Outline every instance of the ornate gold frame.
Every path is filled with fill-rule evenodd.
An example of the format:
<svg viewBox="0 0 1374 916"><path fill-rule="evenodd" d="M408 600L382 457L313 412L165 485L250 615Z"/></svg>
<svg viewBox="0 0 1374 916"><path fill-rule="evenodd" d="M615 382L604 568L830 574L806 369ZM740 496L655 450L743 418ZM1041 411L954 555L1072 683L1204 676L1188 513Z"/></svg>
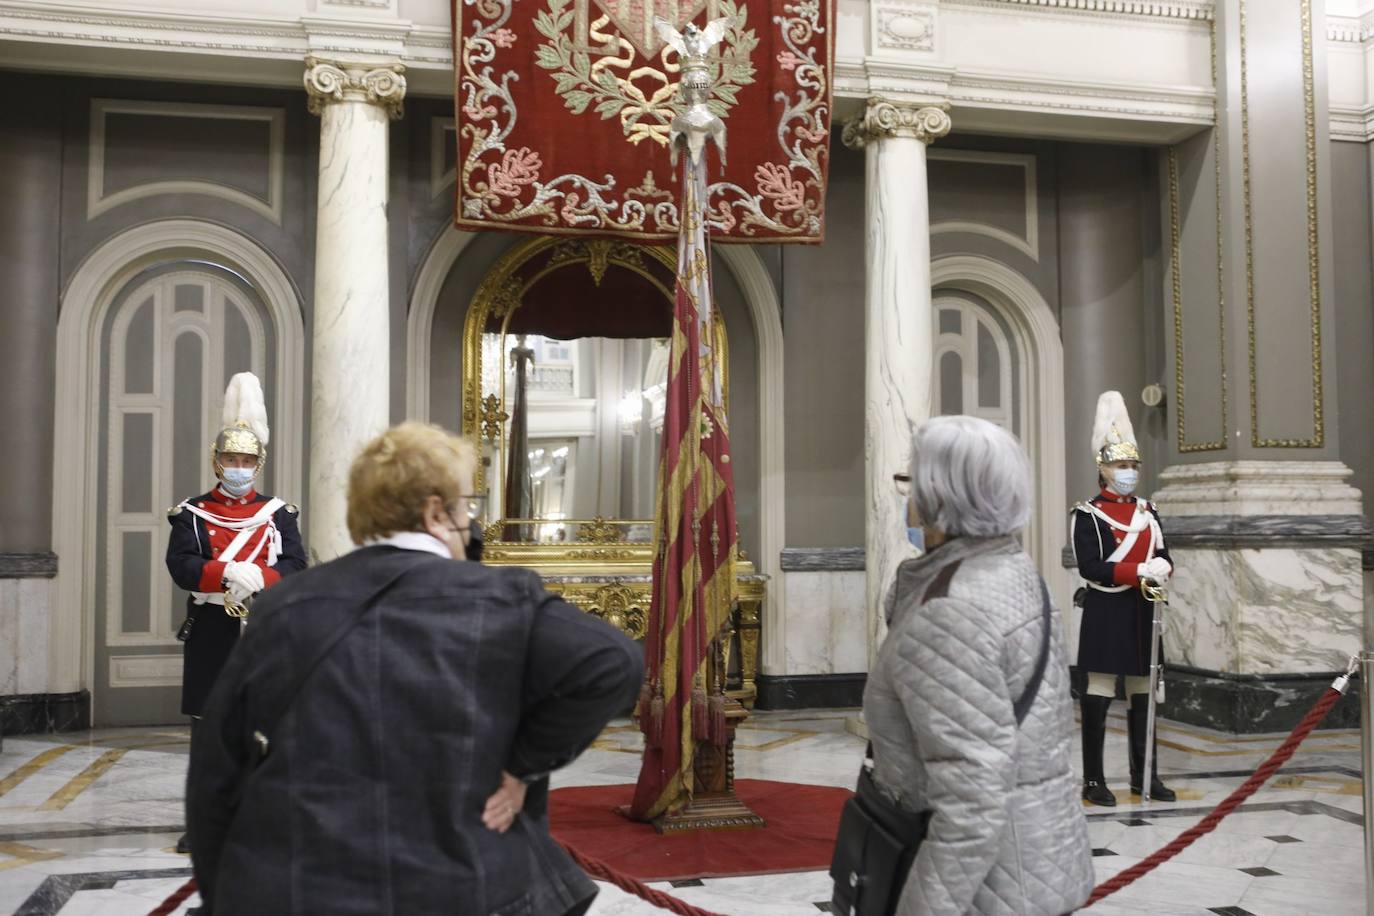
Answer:
<svg viewBox="0 0 1374 916"><path fill-rule="evenodd" d="M671 303L674 293L644 267L645 256L676 272L676 253L668 246L642 246L615 240L538 236L516 244L493 265L471 302L464 325L463 346L462 432L482 443L504 436L504 394L482 392L482 336L493 316L499 317L504 332L525 291L555 268L584 262L597 283L611 265L629 269L650 281ZM484 563L532 567L542 575L547 588L582 609L611 623L636 639L645 636L652 593L653 543L625 541L624 526L652 521L597 518L586 520L560 520L578 526L578 540L560 545L501 541L504 525L526 520L492 519L485 526ZM759 655L762 607L768 577L760 575L742 552L736 567L739 599L724 645L739 659L727 693L752 708ZM729 394L728 345L723 321L717 309L712 316L724 401L728 412ZM549 249L560 249L553 260L531 278L519 277L520 268ZM479 463L475 483L477 492L484 492L485 472Z"/></svg>
<svg viewBox="0 0 1374 916"><path fill-rule="evenodd" d="M496 261L474 295L464 321L463 348L462 432L480 443L499 439L504 456L505 392L482 392L482 335L493 317L501 321L503 335L525 292L556 269L584 263L598 284L610 265L627 269L649 281L671 304L674 292L643 265L648 256L675 273L676 253L666 245L644 246L616 240L537 236L514 245ZM637 567L652 560L652 544L624 542L620 526L651 523L651 519L598 519L563 521L580 526L587 539L558 545L504 542L499 539L503 524L524 520L493 519L488 522L485 557L502 562L539 567L543 571L568 571L594 565L599 569L624 565ZM722 392L727 414L729 406L728 340L719 310L713 312L713 329L720 358ZM554 254L549 264L528 278L518 276L522 266L553 248ZM479 463L474 483L476 492L484 492L486 471Z"/></svg>

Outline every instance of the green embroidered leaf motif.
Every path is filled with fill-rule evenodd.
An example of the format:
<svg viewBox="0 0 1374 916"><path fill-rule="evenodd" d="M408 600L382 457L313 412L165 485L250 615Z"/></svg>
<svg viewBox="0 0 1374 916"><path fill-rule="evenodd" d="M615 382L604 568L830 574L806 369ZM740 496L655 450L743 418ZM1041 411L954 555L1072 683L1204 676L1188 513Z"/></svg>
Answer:
<svg viewBox="0 0 1374 916"><path fill-rule="evenodd" d="M563 60L555 50L547 45L542 45L537 48L536 55L536 62L538 66L545 69L556 70L562 68L564 64Z"/></svg>
<svg viewBox="0 0 1374 916"><path fill-rule="evenodd" d="M619 112L622 106L622 102L618 97L604 100L598 104L596 110L601 116L603 120L608 120L616 116Z"/></svg>
<svg viewBox="0 0 1374 916"><path fill-rule="evenodd" d="M586 110L592 99L592 94L579 90L574 90L563 93L567 107L573 114L581 114Z"/></svg>

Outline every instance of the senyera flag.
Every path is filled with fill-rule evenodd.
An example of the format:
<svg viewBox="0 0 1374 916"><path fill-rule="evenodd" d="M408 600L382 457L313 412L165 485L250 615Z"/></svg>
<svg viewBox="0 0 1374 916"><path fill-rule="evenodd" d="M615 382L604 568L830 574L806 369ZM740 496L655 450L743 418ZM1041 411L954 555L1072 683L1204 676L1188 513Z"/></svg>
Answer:
<svg viewBox="0 0 1374 916"><path fill-rule="evenodd" d="M714 338L709 332L712 303L708 239L699 209L706 187L703 167L684 156L684 212L689 214L679 238L674 322L659 478L653 594L645 643L647 679L638 710L647 742L630 816L643 821L679 811L691 798L694 751L698 740L723 745L727 738L722 684L707 684L708 660L714 638L724 630L736 598L735 564L738 550L731 457Z"/></svg>
<svg viewBox="0 0 1374 916"><path fill-rule="evenodd" d="M699 198L708 214L708 229L723 241L818 242L822 241L832 105L834 0L453 0L457 153L455 223L464 230L511 229L544 233L581 232L654 240L675 238L680 228L681 178L667 162L668 126L678 110L676 57L652 25L661 16L679 29L725 17L731 24L712 61L710 109L731 128L727 163Z"/></svg>

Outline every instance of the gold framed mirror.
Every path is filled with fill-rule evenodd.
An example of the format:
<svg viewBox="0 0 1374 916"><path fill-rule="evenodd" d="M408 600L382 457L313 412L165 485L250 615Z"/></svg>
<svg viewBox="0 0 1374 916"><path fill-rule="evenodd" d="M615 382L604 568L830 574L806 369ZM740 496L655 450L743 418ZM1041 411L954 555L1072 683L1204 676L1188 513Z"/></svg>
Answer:
<svg viewBox="0 0 1374 916"><path fill-rule="evenodd" d="M492 265L469 305L463 336L462 428L482 449L475 489L487 496L486 557L495 562L534 566L544 571L585 569L643 571L651 560L657 472L672 329L676 255L671 248L600 239L534 237L515 244ZM711 317L723 393L728 411L728 356L725 326L717 310Z"/></svg>

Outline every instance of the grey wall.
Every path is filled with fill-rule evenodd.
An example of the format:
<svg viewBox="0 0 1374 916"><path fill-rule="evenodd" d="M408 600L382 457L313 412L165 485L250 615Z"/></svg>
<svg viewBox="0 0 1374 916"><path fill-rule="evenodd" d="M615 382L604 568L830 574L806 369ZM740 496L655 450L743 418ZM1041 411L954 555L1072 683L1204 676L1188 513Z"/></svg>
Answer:
<svg viewBox="0 0 1374 916"><path fill-rule="evenodd" d="M1363 493L1367 515L1374 500L1374 408L1370 408L1374 392L1374 277L1371 273L1371 259L1374 255L1374 230L1371 226L1371 167L1374 163L1369 145L1337 142L1331 144L1333 238L1334 339L1326 345L1335 351L1339 399L1340 459L1355 471L1352 483Z"/></svg>
<svg viewBox="0 0 1374 916"><path fill-rule="evenodd" d="M847 149L835 138L832 143L825 240L821 246L780 246L785 358L786 545L790 547L854 546L864 544L864 154Z"/></svg>
<svg viewBox="0 0 1374 916"><path fill-rule="evenodd" d="M1064 143L1058 149L1056 172L1059 209L1059 278L1061 294L1061 327L1065 368L1065 423L1068 491L1071 499L1091 494L1097 486L1091 435L1096 403L1101 392L1114 389L1123 393L1142 451L1142 493L1153 490L1162 458L1164 416L1143 406L1138 395L1146 384L1159 380L1162 367L1159 289L1148 279L1158 231L1154 205L1153 156L1138 148Z"/></svg>
<svg viewBox="0 0 1374 916"><path fill-rule="evenodd" d="M6 429L5 472L0 475L0 552L46 552L51 550L51 520L55 347L58 306L58 212L52 203L60 198L61 107L47 77L7 75L6 82L14 96L0 111L0 244L0 408Z"/></svg>

